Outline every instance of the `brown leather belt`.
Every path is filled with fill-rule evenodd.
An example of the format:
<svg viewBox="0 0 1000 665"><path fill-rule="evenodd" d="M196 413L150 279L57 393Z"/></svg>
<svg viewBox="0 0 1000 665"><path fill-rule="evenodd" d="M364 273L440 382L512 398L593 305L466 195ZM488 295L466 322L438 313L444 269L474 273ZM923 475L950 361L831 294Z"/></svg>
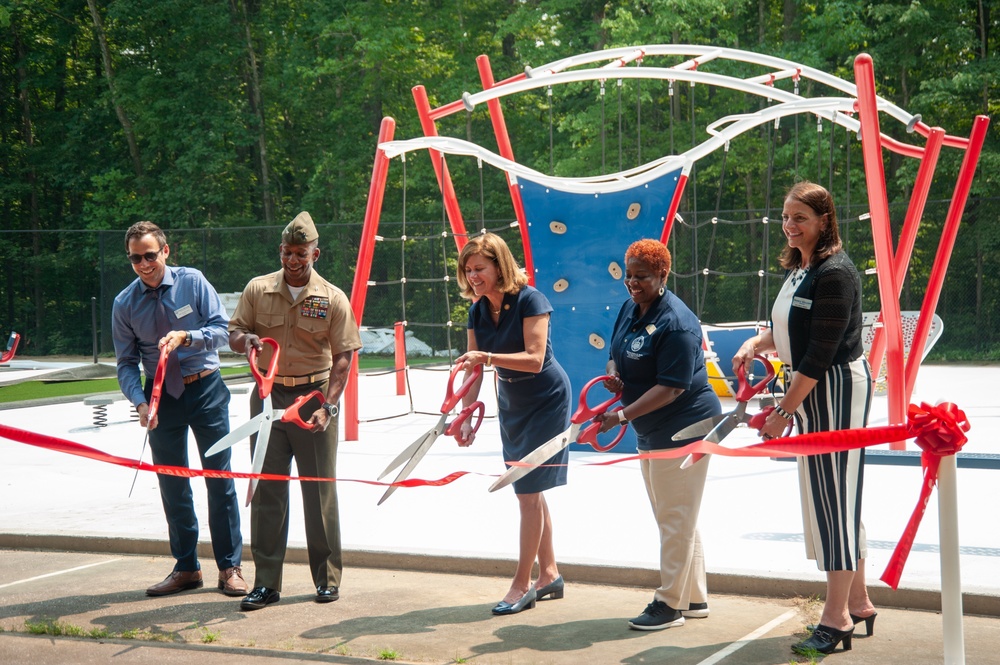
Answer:
<svg viewBox="0 0 1000 665"><path fill-rule="evenodd" d="M328 379L332 371L328 369L322 372L310 375L302 376L275 376L274 385L281 385L285 387L293 387L321 382Z"/></svg>
<svg viewBox="0 0 1000 665"><path fill-rule="evenodd" d="M184 385L188 385L199 380L208 376L216 371L216 369L206 369L199 373L183 377L182 380Z"/></svg>

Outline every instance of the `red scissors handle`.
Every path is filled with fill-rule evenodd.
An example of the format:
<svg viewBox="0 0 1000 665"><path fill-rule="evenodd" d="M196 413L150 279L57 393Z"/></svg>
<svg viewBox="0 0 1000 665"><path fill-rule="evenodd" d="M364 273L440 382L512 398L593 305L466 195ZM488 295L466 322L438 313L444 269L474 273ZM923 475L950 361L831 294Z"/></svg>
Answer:
<svg viewBox="0 0 1000 665"><path fill-rule="evenodd" d="M476 401L461 411L455 419L447 427L444 432L445 435L454 437L459 444L463 445L467 443L469 439L462 436L462 424L476 413L479 412L472 430L472 435L477 432L483 421L485 413L485 407L484 403L480 401Z"/></svg>
<svg viewBox="0 0 1000 665"><path fill-rule="evenodd" d="M294 424L303 429L311 430L312 426L300 415L300 410L306 403L314 398L319 400L320 404L325 403L325 397L323 393L317 389L307 394L299 396L290 406L286 408L281 418L281 422L289 422Z"/></svg>
<svg viewBox="0 0 1000 665"><path fill-rule="evenodd" d="M761 412L752 416L748 422L748 426L753 429L759 431L764 426L769 415L776 408L773 406L769 406L764 408ZM793 425L793 421L789 421L784 433L785 437L789 434Z"/></svg>
<svg viewBox="0 0 1000 665"><path fill-rule="evenodd" d="M763 355L755 355L754 358L762 362L766 368L767 375L757 383L750 385L747 380L744 366L741 364L737 367L738 389L735 398L738 402L746 402L759 393L774 379L776 375L772 364Z"/></svg>
<svg viewBox="0 0 1000 665"><path fill-rule="evenodd" d="M597 384L605 381L614 379L615 377L607 375L592 378L583 388L580 395L578 407L576 411L571 418L571 423L580 424L592 419L596 416L607 412L608 409L619 400L621 396L620 392L615 394L608 400L592 408L588 406L587 399L590 390Z"/></svg>
<svg viewBox="0 0 1000 665"><path fill-rule="evenodd" d="M578 443L582 443L590 444L595 451L604 452L612 449L621 441L625 434L627 429L627 423L623 423L620 428L618 435L608 445L603 445L599 443L597 436L600 432L601 422L594 422L582 431L577 440ZM612 411L615 412L622 410L625 406L619 406Z"/></svg>
<svg viewBox="0 0 1000 665"><path fill-rule="evenodd" d="M460 370L462 369L463 365L459 364L452 369L450 375L445 399L440 410L441 413L449 413L470 390L472 386L482 375L483 370L481 365L474 365L469 376L456 391L454 388L454 384Z"/></svg>
<svg viewBox="0 0 1000 665"><path fill-rule="evenodd" d="M260 338L259 341L263 344L268 344L273 348L273 352L266 374L261 374L257 362L258 350L252 346L248 356L251 372L257 382L259 395L262 400L270 394L277 369L280 350L278 342L272 338Z"/></svg>
<svg viewBox="0 0 1000 665"><path fill-rule="evenodd" d="M5 363L9 361L14 357L19 341L21 337L19 333L15 332L12 332L9 339L7 348L0 357L0 361Z"/></svg>
<svg viewBox="0 0 1000 665"><path fill-rule="evenodd" d="M147 423L151 423L156 416L160 402L167 363L168 352L165 344L160 350L160 354L154 378L147 416Z"/></svg>

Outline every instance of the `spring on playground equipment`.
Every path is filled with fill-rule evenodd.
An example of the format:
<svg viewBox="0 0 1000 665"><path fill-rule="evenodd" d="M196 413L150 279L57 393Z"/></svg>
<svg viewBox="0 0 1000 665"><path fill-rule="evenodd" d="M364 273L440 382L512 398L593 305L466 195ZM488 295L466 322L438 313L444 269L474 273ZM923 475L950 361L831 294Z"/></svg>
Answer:
<svg viewBox="0 0 1000 665"><path fill-rule="evenodd" d="M93 405L93 424L97 427L106 427L108 422L107 411L107 404Z"/></svg>

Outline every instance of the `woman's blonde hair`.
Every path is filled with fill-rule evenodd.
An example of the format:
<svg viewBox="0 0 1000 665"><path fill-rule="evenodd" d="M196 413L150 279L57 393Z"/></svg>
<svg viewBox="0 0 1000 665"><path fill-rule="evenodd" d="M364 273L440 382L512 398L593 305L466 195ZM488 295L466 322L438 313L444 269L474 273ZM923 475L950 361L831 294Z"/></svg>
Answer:
<svg viewBox="0 0 1000 665"><path fill-rule="evenodd" d="M485 258L493 261L497 269L497 289L504 293L518 293L528 282L527 276L521 271L508 246L501 237L491 233L487 233L470 238L458 257L457 278L460 289L460 296L473 301L477 298L465 275L465 269L469 258L475 255L481 255Z"/></svg>

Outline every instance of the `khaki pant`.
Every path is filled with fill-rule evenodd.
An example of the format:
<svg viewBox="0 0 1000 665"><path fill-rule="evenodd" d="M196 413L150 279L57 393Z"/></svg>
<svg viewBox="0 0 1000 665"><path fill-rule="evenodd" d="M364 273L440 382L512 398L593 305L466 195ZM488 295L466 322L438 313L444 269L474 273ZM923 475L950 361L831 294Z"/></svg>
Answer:
<svg viewBox="0 0 1000 665"><path fill-rule="evenodd" d="M660 585L653 597L676 610L687 610L690 603L707 603L707 585L703 549L697 529L697 523L710 457L706 456L689 469L679 469L683 459L641 459L641 469L652 509L659 528L661 545L660 552Z"/></svg>

